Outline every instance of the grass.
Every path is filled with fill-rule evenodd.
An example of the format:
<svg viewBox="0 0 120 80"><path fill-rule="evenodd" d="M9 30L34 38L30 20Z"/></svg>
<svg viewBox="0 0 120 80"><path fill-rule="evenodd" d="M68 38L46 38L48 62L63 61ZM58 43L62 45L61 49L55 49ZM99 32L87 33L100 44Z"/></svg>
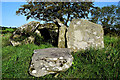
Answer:
<svg viewBox="0 0 120 80"><path fill-rule="evenodd" d="M72 53L74 60L72 66L65 72L60 72L58 76L58 77L63 78L114 78L119 78L120 76L118 72L120 72L120 37L116 36L109 37L111 36L108 35L104 37L105 47L104 49L100 50L96 50L91 48L90 50L80 51L76 53ZM42 44L38 46L34 44L23 45L15 47L11 46L8 41L9 37L12 34L5 34L3 38L1 39L3 40L2 43L2 77L5 78L36 78L28 74L28 71L31 59L33 52L33 50L37 49L41 49L50 47L54 47L50 44L46 43L47 44ZM51 74L47 75L40 78L54 78L55 74Z"/></svg>
<svg viewBox="0 0 120 80"><path fill-rule="evenodd" d="M4 34L10 32L8 33L12 33L15 29L11 28L6 28L5 30L1 30L0 28L0 34L2 32Z"/></svg>
<svg viewBox="0 0 120 80"><path fill-rule="evenodd" d="M39 46L32 44L28 44L30 45L22 45L18 47L8 46L3 48L2 51L3 52L2 57L3 62L2 69L2 76L6 78L6 77L9 78L22 78L20 77L24 78L31 77L30 75L29 77L28 70L28 69L30 62L33 52L33 50L37 49L41 49L51 47L53 47L49 44L45 44L47 45L41 44L43 45Z"/></svg>

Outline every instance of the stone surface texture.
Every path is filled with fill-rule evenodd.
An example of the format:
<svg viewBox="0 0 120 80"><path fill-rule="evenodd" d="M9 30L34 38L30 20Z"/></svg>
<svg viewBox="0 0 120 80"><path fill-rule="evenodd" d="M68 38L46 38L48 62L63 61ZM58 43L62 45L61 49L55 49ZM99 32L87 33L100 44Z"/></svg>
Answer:
<svg viewBox="0 0 120 80"><path fill-rule="evenodd" d="M18 28L13 34L17 32L18 31L22 33L25 31L28 32L33 32L39 27L40 23L41 22L32 21L27 24L25 24L20 27L18 27Z"/></svg>
<svg viewBox="0 0 120 80"><path fill-rule="evenodd" d="M72 65L73 57L72 57L70 49L64 48L48 48L44 49L34 50L34 55L33 53L32 60L30 65L29 72L30 74L36 77L40 77L48 74L55 73L62 71L65 71Z"/></svg>
<svg viewBox="0 0 120 80"><path fill-rule="evenodd" d="M104 41L103 36L104 34L102 26L98 24L93 23L87 20L81 19L73 19L71 22L69 28L68 26L67 39L67 47L71 49L75 52L79 50L85 49L89 49L90 47L99 48L104 48Z"/></svg>
<svg viewBox="0 0 120 80"><path fill-rule="evenodd" d="M58 48L65 48L65 34L67 27L58 19L56 19L56 21L60 27L59 26L59 31L58 44Z"/></svg>
<svg viewBox="0 0 120 80"><path fill-rule="evenodd" d="M26 44L33 43L35 39L36 38L31 35L32 33L36 33L40 35L40 32L36 31L40 25L40 23L39 22L31 21L33 22L29 22L28 24L21 25L23 26L17 28L15 32L13 32L12 37L11 35L10 41L13 46L17 46L22 44ZM30 33L30 34L29 35L29 33Z"/></svg>
<svg viewBox="0 0 120 80"><path fill-rule="evenodd" d="M54 43L56 43L57 33L58 32L57 29L58 29L56 25L52 23L42 24L40 24L40 22L39 22L34 21L30 22L21 26L22 27L18 27L14 33L13 31L12 37L11 35L10 41L13 46L15 46L23 44L27 44L34 43L36 36L31 35L33 34L37 34L38 36L42 36L46 39L50 39L52 43L56 44ZM45 30L49 33L47 33L44 31ZM48 37L49 36L51 37Z"/></svg>

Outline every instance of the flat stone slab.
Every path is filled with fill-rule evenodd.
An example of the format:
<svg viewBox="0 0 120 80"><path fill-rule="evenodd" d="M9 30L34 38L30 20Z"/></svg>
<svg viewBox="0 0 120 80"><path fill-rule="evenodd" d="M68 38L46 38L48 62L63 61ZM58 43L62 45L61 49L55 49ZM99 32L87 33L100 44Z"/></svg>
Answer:
<svg viewBox="0 0 120 80"><path fill-rule="evenodd" d="M66 71L71 65L72 67L73 57L71 54L71 53L70 49L66 48L47 48L45 49L34 50L34 55L33 53L32 60L30 65L29 72L30 74L36 77L40 77L48 74L55 73L62 71Z"/></svg>
<svg viewBox="0 0 120 80"><path fill-rule="evenodd" d="M83 19L73 19L71 22L69 28L68 26L67 39L67 47L74 51L74 52L84 49L82 50L89 49L91 47L96 48L94 49L100 48L98 49L104 48L104 32L102 26L98 24L96 24L87 20Z"/></svg>

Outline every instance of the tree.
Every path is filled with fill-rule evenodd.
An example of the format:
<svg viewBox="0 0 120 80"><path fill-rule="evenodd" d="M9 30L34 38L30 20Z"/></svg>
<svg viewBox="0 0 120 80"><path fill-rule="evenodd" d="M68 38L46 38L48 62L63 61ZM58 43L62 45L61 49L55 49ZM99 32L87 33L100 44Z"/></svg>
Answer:
<svg viewBox="0 0 120 80"><path fill-rule="evenodd" d="M19 8L16 12L17 15L22 15L26 16L27 21L29 18L33 18L37 20L41 20L40 21L42 20L46 22L51 22L55 23L54 22L53 20L57 18L64 24L68 27L68 24L67 23L73 19L76 18L76 19L79 18L88 18L88 14L89 14L92 8L94 8L93 3L94 2L35 2L29 1L31 2L27 2L27 4L22 5L21 8Z"/></svg>
<svg viewBox="0 0 120 80"><path fill-rule="evenodd" d="M54 20L58 20L59 23L59 19L67 28L69 26L68 23L69 22L73 19L84 18L88 18L88 14L89 14L92 8L94 8L93 3L94 2L35 2L29 1L31 2L27 2L27 4L22 5L16 12L17 15L22 15L26 16L27 21L29 18L33 18L37 20L44 21L47 23L49 22L54 23L58 26L58 30L57 39L58 42L59 32L60 25L58 25L58 23ZM66 36L66 33L65 31L65 35ZM65 44L66 44L66 42L65 40ZM65 37L65 39L67 38ZM58 44L57 42L56 44Z"/></svg>
<svg viewBox="0 0 120 80"><path fill-rule="evenodd" d="M117 14L118 10L119 10L117 6L113 5L109 6L106 6L101 8L97 7L97 8L92 10L91 12L92 16L91 21L95 23L101 24L103 26L104 30L104 31L108 33L110 30L111 32L111 28L112 29L116 30L116 27L119 22L118 23L119 20L117 19L119 19Z"/></svg>
<svg viewBox="0 0 120 80"><path fill-rule="evenodd" d="M120 1L119 1L117 6L118 8L116 12L117 14L117 24L114 26L120 30Z"/></svg>
<svg viewBox="0 0 120 80"><path fill-rule="evenodd" d="M119 1L117 6L118 8L117 13L120 18L120 1Z"/></svg>

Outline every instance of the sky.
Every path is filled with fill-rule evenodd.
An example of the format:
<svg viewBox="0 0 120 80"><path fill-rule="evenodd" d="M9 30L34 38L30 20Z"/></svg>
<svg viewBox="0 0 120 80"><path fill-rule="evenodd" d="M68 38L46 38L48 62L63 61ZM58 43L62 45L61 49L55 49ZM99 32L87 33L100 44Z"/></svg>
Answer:
<svg viewBox="0 0 120 80"><path fill-rule="evenodd" d="M25 2L1 2L0 5L1 5L1 3L2 3L2 6L0 6L0 7L3 7L0 9L0 13L3 14L0 17L2 16L2 19L0 20L0 26L5 26L5 27L20 27L21 25L23 25L23 24L27 24L28 22L30 22L30 21L38 21L30 18L28 21L26 21L26 17L22 15L20 15L20 16L16 15L16 12L18 10L18 8L20 8L20 5L22 5L25 4ZM118 2L94 2L94 4L95 6L98 6L98 7L109 6L109 5L118 5ZM2 10L1 10L2 9Z"/></svg>

